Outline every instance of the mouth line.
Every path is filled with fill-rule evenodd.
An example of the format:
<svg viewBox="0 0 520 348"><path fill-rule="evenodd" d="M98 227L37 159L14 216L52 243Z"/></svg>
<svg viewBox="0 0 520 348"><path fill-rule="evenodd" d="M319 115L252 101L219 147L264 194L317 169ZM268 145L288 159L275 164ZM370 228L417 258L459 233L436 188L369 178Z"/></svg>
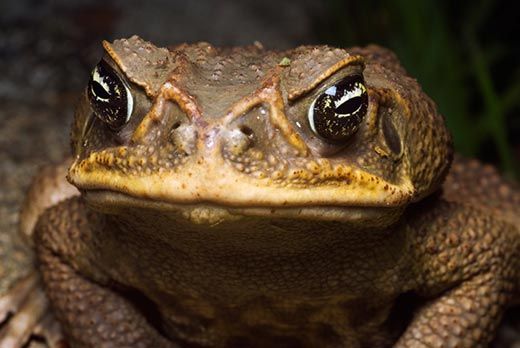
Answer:
<svg viewBox="0 0 520 348"><path fill-rule="evenodd" d="M392 211L398 212L404 208L400 207L350 205L346 206L332 205L296 205L248 206L236 206L207 201L193 202L174 202L151 198L136 197L126 193L108 189L89 189L81 191L88 203L98 209L109 213L123 209L144 209L181 215L185 218L197 223L217 223L226 219L237 219L243 217L274 218L294 218L304 220L356 222L369 221Z"/></svg>

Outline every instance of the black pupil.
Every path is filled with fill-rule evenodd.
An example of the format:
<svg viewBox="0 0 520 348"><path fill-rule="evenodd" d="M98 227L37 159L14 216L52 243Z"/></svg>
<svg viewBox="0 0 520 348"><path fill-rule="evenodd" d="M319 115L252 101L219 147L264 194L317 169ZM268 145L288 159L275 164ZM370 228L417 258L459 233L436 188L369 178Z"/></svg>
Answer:
<svg viewBox="0 0 520 348"><path fill-rule="evenodd" d="M346 76L345 78L332 87L328 89L315 100L313 110L313 119L309 119L313 124L315 132L325 140L335 143L343 143L350 139L357 131L367 111L368 105L368 95L361 75Z"/></svg>
<svg viewBox="0 0 520 348"><path fill-rule="evenodd" d="M92 88L95 95L102 99L107 99L111 96L110 95L97 81L92 81Z"/></svg>
<svg viewBox="0 0 520 348"><path fill-rule="evenodd" d="M87 93L90 103L95 115L113 129L119 128L126 123L128 114L128 104L126 87L123 81L109 64L102 60L98 64L89 82L87 89Z"/></svg>
<svg viewBox="0 0 520 348"><path fill-rule="evenodd" d="M336 113L339 114L351 114L359 109L363 101L361 96L355 96L342 103L342 104L335 109Z"/></svg>

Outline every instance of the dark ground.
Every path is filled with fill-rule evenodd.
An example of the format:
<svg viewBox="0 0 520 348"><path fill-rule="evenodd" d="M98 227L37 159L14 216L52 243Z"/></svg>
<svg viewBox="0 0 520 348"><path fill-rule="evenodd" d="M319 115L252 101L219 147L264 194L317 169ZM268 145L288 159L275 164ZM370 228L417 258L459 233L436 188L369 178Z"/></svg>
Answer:
<svg viewBox="0 0 520 348"><path fill-rule="evenodd" d="M219 45L249 44L257 40L269 48L283 48L305 43L316 43L320 40L311 22L317 16L325 15L325 7L314 1L236 1L169 1L165 0L145 1L134 0L128 1L16 1L3 1L0 5L0 113L0 232L0 238L9 238L15 233L19 207L25 190L37 167L45 163L61 160L68 152L68 131L76 98L86 82L90 71L100 57L100 40L127 36L137 34L159 45L203 40ZM520 309L508 313L506 323L502 325L500 338L494 348L520 348ZM27 263L27 259L20 257L20 264ZM19 242L15 240L13 247Z"/></svg>

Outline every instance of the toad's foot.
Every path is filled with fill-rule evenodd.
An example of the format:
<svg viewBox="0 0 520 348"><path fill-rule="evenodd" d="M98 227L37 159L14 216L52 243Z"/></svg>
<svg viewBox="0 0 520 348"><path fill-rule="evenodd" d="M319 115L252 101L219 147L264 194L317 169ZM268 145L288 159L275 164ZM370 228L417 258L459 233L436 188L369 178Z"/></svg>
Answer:
<svg viewBox="0 0 520 348"><path fill-rule="evenodd" d="M38 274L34 273L26 277L21 279L5 294L0 299L0 323L5 322L0 331L0 347L5 348L18 348L23 346L30 340L31 336L39 336L44 338L50 348L59 347L64 347L65 343L59 325L55 320L49 310L48 302L41 286Z"/></svg>
<svg viewBox="0 0 520 348"><path fill-rule="evenodd" d="M148 321L146 316L137 305L107 284L102 273L96 273L96 281L92 281L81 273L75 260L68 263L73 253L81 259L81 241L90 233L86 210L81 199L72 198L47 210L41 217L35 229L35 244L42 278L54 312L62 325L67 340L73 347L140 348L179 348L179 346L167 338L153 325Z"/></svg>

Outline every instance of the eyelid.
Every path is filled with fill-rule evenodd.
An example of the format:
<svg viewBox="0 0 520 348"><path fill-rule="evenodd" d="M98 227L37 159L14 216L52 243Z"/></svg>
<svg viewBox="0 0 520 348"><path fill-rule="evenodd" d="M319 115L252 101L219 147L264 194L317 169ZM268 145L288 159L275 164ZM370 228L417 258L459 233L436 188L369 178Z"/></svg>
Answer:
<svg viewBox="0 0 520 348"><path fill-rule="evenodd" d="M326 80L342 69L343 69L349 66L359 66L364 67L364 57L357 55L349 55L343 59L333 65L320 74L312 83L302 88L289 91L288 100L292 101L312 91L324 81Z"/></svg>
<svg viewBox="0 0 520 348"><path fill-rule="evenodd" d="M130 89L132 83L131 82L115 61L110 56L106 55L104 55L98 63L98 65L102 64L105 68L110 69L113 73L117 75L122 82Z"/></svg>

